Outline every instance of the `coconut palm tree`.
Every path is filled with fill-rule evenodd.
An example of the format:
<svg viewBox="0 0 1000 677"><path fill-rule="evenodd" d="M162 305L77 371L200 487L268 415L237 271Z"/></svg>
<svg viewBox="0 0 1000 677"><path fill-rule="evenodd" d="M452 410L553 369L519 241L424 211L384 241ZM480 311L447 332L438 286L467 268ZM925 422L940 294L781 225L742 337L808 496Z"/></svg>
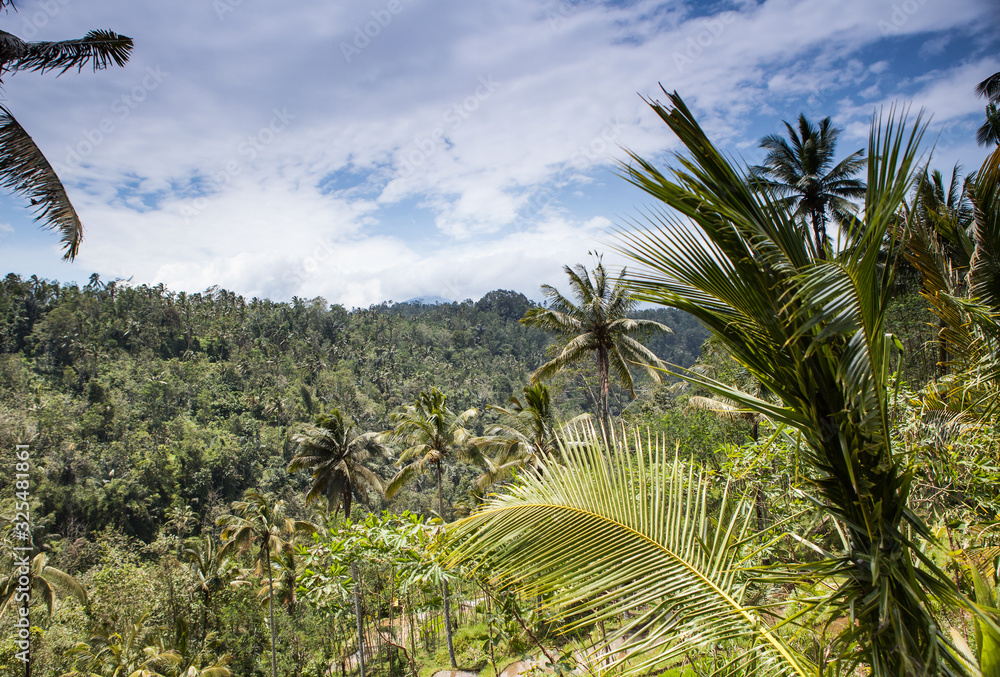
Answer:
<svg viewBox="0 0 1000 677"><path fill-rule="evenodd" d="M473 441L484 453L492 457L488 468L477 480L477 489L481 491L498 482L505 480L520 469L538 470L546 459L557 456L559 435L564 427L576 424L590 417L586 414L580 415L561 425L555 419L548 387L542 384L523 387L523 401L513 394L509 399L509 407L490 406L503 417L501 421L486 428L485 435Z"/></svg>
<svg viewBox="0 0 1000 677"><path fill-rule="evenodd" d="M56 606L57 594L61 588L76 597L85 608L88 604L87 594L81 583L74 576L48 565L48 556L42 552L35 555L29 563L27 576L28 582L27 586L22 586L20 567L15 567L0 589L0 617L9 607L17 610L23 601L25 609L30 603L31 596L36 592L40 593L47 610L49 619L53 616ZM30 644L28 648L28 659L24 664L24 676L31 677ZM25 589L28 596L26 602L22 596Z"/></svg>
<svg viewBox="0 0 1000 677"><path fill-rule="evenodd" d="M924 172L913 198L909 226L902 235L906 260L921 274L922 293L934 306L936 295L945 294L955 297L962 296L967 290L967 274L975 250L974 211L969 198L972 177L961 180L960 167L956 165L947 184L940 171ZM939 318L938 364L939 374L944 376L948 361L946 333L947 325L943 318Z"/></svg>
<svg viewBox="0 0 1000 677"><path fill-rule="evenodd" d="M786 643L783 631L761 620L760 610L745 607L747 576L740 547L748 540L749 504L735 505L724 495L722 512L711 510L712 479L684 463L655 439L638 435L631 446L613 432L607 436L587 424L567 429L558 462L544 461L545 473L523 475L522 481L489 498L480 510L449 528L457 538L452 561L474 560L505 584L516 586L522 594L550 593L548 606L570 623L562 629L567 632L621 617L623 609L634 612L620 629L605 638L598 650L614 645L615 664L633 661L625 674L657 674L682 657L722 653L724 668L711 674L784 676L817 674L814 666Z"/></svg>
<svg viewBox="0 0 1000 677"><path fill-rule="evenodd" d="M148 633L145 624L149 617L148 613L136 622L128 625L124 632L98 631L88 643L80 642L65 652L64 657L73 658L76 668L61 677L168 677L163 673L174 674L174 669L184 661L181 655L176 649L165 649L160 642L144 646ZM226 677L219 672L215 677Z"/></svg>
<svg viewBox="0 0 1000 677"><path fill-rule="evenodd" d="M86 592L81 583L73 576L54 567L48 565L48 556L44 553L39 553L32 558L29 567L30 586L39 592L46 607L49 617L54 614L59 588L64 589L74 596L86 607L88 603ZM19 573L16 569L0 588L0 616L14 603L19 581Z"/></svg>
<svg viewBox="0 0 1000 677"><path fill-rule="evenodd" d="M922 294L940 320L940 341L946 348L953 374L944 402L938 403L949 408L979 415L991 415L1000 410L1000 323L996 320L1000 312L1000 168L1000 150L995 150L966 184L965 193L972 207L972 222L959 241L962 245L957 256L945 238L940 237L937 219L928 222L918 218L907 224L906 256L922 276Z"/></svg>
<svg viewBox="0 0 1000 677"><path fill-rule="evenodd" d="M1000 71L990 76L977 85L976 93L989 99L986 108L986 120L977 131L977 141L980 146L1000 145L1000 110L996 107L1000 102Z"/></svg>
<svg viewBox="0 0 1000 677"><path fill-rule="evenodd" d="M0 106L0 185L27 198L36 213L36 219L42 226L59 231L63 245L65 259L75 259L83 233L83 227L60 179L42 152L4 104ZM133 44L131 39L106 30L94 30L81 39L56 42L27 42L5 31L0 31L0 74L12 74L19 71L54 72L58 75L75 68L79 72L88 64L96 71L114 65L123 66L130 56ZM0 9L14 8L13 0L0 0Z"/></svg>
<svg viewBox="0 0 1000 677"><path fill-rule="evenodd" d="M741 365L765 386L779 404L747 395L714 380L688 374L684 377L800 433L803 444L800 455L816 504L845 527L848 547L812 567L813 574L838 578L835 588L823 602L829 610L851 617L855 624L832 648L850 662L864 663L873 675L938 674L964 670L937 616L938 604L971 607L946 574L915 545L916 539L934 543L930 530L908 506L912 470L894 452L888 402L892 342L884 327L885 311L892 299L896 241L892 235L904 200L914 183L916 155L924 125L907 130L905 120L875 118L870 138L868 172L863 211L846 229L846 247L827 256L802 237L793 205L757 188L712 145L676 92L666 105L650 104L689 151L667 175L632 153L624 177L680 215L658 211L645 227L620 232L623 252L643 267L628 282L640 299L685 310L703 322ZM889 242L889 265L883 265L885 242Z"/></svg>
<svg viewBox="0 0 1000 677"><path fill-rule="evenodd" d="M475 408L456 414L447 407L446 396L434 387L430 392L422 391L414 404L390 416L394 427L385 433L383 438L399 441L409 446L400 454L398 463L405 464L386 486L386 496L390 498L412 479L432 468L435 473L438 497L438 507L440 518L445 519L445 506L443 497L442 466L447 459L453 457L474 462L482 466L485 462L480 451L472 442L472 435L465 426L479 413ZM453 644L447 580L443 580L442 588L446 636L451 664L453 668L457 667Z"/></svg>
<svg viewBox="0 0 1000 677"><path fill-rule="evenodd" d="M345 418L337 408L328 414L318 417L313 425L306 425L301 432L294 435L292 440L299 444L298 452L288 466L289 473L306 467L311 470L313 481L306 498L307 503L325 495L330 509L335 514L343 504L346 518L350 518L352 499L356 493L363 503L368 504L368 493L372 490L382 495L384 491L381 479L364 465L374 456L389 458L391 454L389 449L379 442L379 434L372 432L358 434L353 422Z"/></svg>
<svg viewBox="0 0 1000 677"><path fill-rule="evenodd" d="M853 177L865 167L864 150L859 150L834 165L836 142L841 130L832 126L830 118L824 118L817 127L812 125L803 114L799 118L797 131L789 122L784 122L788 135L788 140L776 134L763 137L760 147L768 151L762 165L753 167L750 176L752 184L770 191L792 209L795 215L809 220L813 231L815 251L818 258L825 258L828 240L826 225L829 219L842 226L852 219L857 207L850 201L865 197L865 184Z"/></svg>
<svg viewBox="0 0 1000 677"><path fill-rule="evenodd" d="M291 539L298 535L315 531L315 526L308 522L294 520L286 516L285 505L282 500L274 501L253 488L245 493L244 500L233 502L232 507L233 513L220 517L216 523L224 528L221 535L223 545L219 552L219 557L224 558L235 552L253 551L258 575L266 573L268 580L269 617L271 632L271 651L272 677L277 677L276 656L276 631L273 612L274 585L272 569L272 555L292 549Z"/></svg>
<svg viewBox="0 0 1000 677"><path fill-rule="evenodd" d="M542 285L541 290L548 302L548 307L532 307L520 321L524 324L562 335L565 341L559 354L532 374L531 383L550 378L571 365L595 354L600 385L597 404L598 414L605 429L611 428L608 403L611 372L635 398L632 364L641 367L656 381L660 380L659 370L665 365L639 341L657 332L671 332L667 326L651 320L628 318L638 305L622 283L627 272L623 270L613 281L603 265L602 258L598 256L598 264L591 274L581 263L573 268L565 266L575 304L550 285Z"/></svg>
<svg viewBox="0 0 1000 677"><path fill-rule="evenodd" d="M189 562L189 569L196 579L192 587L192 592L201 595L203 607L202 616L202 638L203 644L209 633L208 624L209 614L213 612L212 596L225 587L225 581L227 577L227 563L220 555L220 548L215 539L209 534L204 534L201 539L190 543L182 549L182 557Z"/></svg>

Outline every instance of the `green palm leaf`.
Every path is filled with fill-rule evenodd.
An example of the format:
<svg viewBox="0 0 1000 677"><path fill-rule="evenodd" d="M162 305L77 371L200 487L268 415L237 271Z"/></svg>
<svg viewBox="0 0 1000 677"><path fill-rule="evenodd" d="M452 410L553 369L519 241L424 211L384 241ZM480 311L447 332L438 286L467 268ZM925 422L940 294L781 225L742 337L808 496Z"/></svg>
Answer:
<svg viewBox="0 0 1000 677"><path fill-rule="evenodd" d="M0 105L0 185L22 195L30 200L36 211L35 220L47 227L60 232L65 252L64 259L74 259L78 251L83 232L82 224L66 193L65 188L42 152L5 106Z"/></svg>
<svg viewBox="0 0 1000 677"><path fill-rule="evenodd" d="M78 252L83 231L81 222L61 182L42 152L5 106L0 105L0 185L28 198L36 212L36 218L43 226L60 232L66 259L73 260ZM0 75L19 71L56 72L61 74L72 68L80 70L89 63L95 71L114 65L122 66L128 61L133 47L132 39L104 30L89 31L82 39L53 42L28 43L5 31L0 31ZM0 8L13 7L13 3L0 0Z"/></svg>
<svg viewBox="0 0 1000 677"><path fill-rule="evenodd" d="M870 135L865 200L858 216L845 228L842 249L824 251L810 244L791 208L732 163L713 146L676 92L668 105L651 104L691 154L677 157L668 177L634 154L624 177L664 204L647 226L621 232L624 253L642 266L628 283L641 299L686 310L704 323L737 361L773 395L773 403L692 372L684 376L714 393L802 433L798 453L814 502L846 528L845 550L807 568L810 574L831 582L824 609L854 621L828 648L846 665L864 663L873 675L962 674L964 666L942 625L939 608L947 604L976 613L943 571L926 556L919 542L934 542L929 530L908 504L915 469L894 451L888 403L892 337L885 332L884 317L892 298L895 255L900 208L913 183L923 124L906 125L906 114L875 117Z"/></svg>
<svg viewBox="0 0 1000 677"><path fill-rule="evenodd" d="M521 483L488 501L481 510L451 527L459 541L453 560L481 560L508 585L520 586L525 593L553 593L552 604L563 613L584 616L568 625L567 630L613 617L628 609L636 614L606 644L623 637L626 660L637 658L628 671L640 672L718 643L728 647L740 643L723 670L739 667L751 675L810 675L813 667L784 643L777 627L769 627L756 610L744 607L741 596L746 577L739 554L750 512L743 504L716 516L708 511L710 481L668 455L655 440L637 438L634 445L642 452L631 454L623 440L612 439L613 451L607 451L592 425L570 434L562 452L562 465L546 462L541 473L527 475Z"/></svg>
<svg viewBox="0 0 1000 677"><path fill-rule="evenodd" d="M89 32L81 39L52 42L23 43L13 59L0 62L0 71L38 71L43 73L53 70L58 70L60 75L73 68L80 70L90 62L95 71L105 69L111 65L124 66L128 60L133 47L133 39L104 30L95 30ZM3 53L6 55L13 51L9 48Z"/></svg>

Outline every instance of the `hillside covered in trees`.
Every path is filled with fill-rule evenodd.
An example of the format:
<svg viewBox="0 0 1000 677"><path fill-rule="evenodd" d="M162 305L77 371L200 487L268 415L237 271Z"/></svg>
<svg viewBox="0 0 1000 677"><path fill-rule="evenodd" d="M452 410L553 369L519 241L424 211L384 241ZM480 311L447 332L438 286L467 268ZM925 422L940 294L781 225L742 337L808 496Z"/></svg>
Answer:
<svg viewBox="0 0 1000 677"><path fill-rule="evenodd" d="M663 91L667 102L645 101L684 148L664 169L631 152L620 173L658 205L613 235L629 266L614 280L602 264L565 266L570 292L543 284L544 305L503 289L458 304L389 303L351 311L318 299L249 300L217 287L195 295L93 276L85 287L8 274L0 287L0 620L0 673L65 677L431 676L447 665L492 677L557 673L807 677L1000 676L1000 456L1000 148L964 178L921 165L924 121L894 109L874 116L868 147L836 160L837 127L805 117L762 139L763 163L746 168L715 147L678 93ZM7 187L31 197L45 225L61 231L68 259L76 255L83 229L50 165L5 109L0 171ZM29 46L11 37L0 62L35 71L125 62L131 40L97 32L78 42ZM980 144L998 144L1000 72L978 85L989 101Z"/></svg>
<svg viewBox="0 0 1000 677"><path fill-rule="evenodd" d="M2 448L11 450L18 436L29 435L46 480L33 493L40 503L34 522L40 534L56 533L71 539L112 527L146 542L153 540L169 508L188 505L209 525L219 511L252 487L279 495L299 494L306 477L285 471L295 446L289 437L293 427L335 407L366 430L388 430L390 413L415 399L420 391L436 387L448 395L450 407L460 410L502 405L528 383L529 375L544 361L550 336L517 323L531 304L521 293L494 291L478 301L436 305L388 304L350 311L317 299L279 303L245 299L221 289L190 295L163 289L101 282L95 277L84 287L7 276L0 289L0 401L4 414ZM690 367L707 333L692 318L676 311L647 309L639 314L660 320L675 332L656 337L652 348L664 361ZM591 409L583 382L593 370L581 369L554 386L558 411L567 417ZM452 501L468 488L468 475L451 477L447 494ZM400 508L425 508L415 495ZM489 416L476 423L481 431Z"/></svg>

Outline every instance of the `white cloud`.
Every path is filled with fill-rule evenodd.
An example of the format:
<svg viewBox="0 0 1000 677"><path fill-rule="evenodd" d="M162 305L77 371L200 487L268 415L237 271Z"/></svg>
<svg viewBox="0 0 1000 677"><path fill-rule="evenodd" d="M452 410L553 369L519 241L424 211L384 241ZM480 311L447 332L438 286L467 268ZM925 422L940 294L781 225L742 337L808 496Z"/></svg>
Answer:
<svg viewBox="0 0 1000 677"><path fill-rule="evenodd" d="M695 4L649 0L627 3L580 2L403 0L400 11L387 17L387 0L334 3L304 0L280 11L263 0L244 0L220 17L210 2L159 5L110 0L83 11L68 4L37 38L68 37L105 25L136 38L136 51L128 68L52 78L21 72L5 79L4 86L16 114L62 171L88 229L79 267L195 291L216 283L251 296L322 296L354 306L421 295L474 296L499 287L530 291L559 277L561 265L582 260L608 215L628 204L586 202L594 193L593 172L624 157L619 145L653 158L676 143L639 96L660 95L657 83L680 92L718 143L752 154L768 125L804 105L810 117L833 114L848 136L866 136L872 96L888 102L902 93L957 131L982 107L968 88L998 61L982 56L937 65L924 78L907 80L899 73L910 61L878 48L888 21L892 40L918 39L935 50L957 31L983 31L987 0L934 3L912 0L916 9L898 18L890 1L768 0L706 17L694 17ZM427 211L430 228L413 228L398 212L414 203ZM571 196L575 187L579 203L540 200L547 195ZM40 4L25 1L18 15L29 16Z"/></svg>

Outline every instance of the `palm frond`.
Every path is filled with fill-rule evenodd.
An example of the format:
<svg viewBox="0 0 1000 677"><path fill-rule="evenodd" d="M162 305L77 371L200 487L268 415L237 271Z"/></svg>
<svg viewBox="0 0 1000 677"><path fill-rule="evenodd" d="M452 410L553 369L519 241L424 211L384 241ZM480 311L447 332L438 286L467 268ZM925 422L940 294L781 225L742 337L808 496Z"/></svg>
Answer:
<svg viewBox="0 0 1000 677"><path fill-rule="evenodd" d="M817 564L816 576L837 579L825 608L854 618L855 625L835 638L837 654L867 665L873 675L961 672L962 664L938 618L938 603L972 608L948 577L912 539L934 543L934 536L907 504L914 471L894 454L888 404L891 338L884 327L885 312L892 301L894 266L883 262L895 260L893 228L898 224L900 208L913 184L923 124L907 125L906 111L875 117L870 134L864 207L848 228L843 249L831 253L809 245L794 215L768 192L760 190L712 144L676 92L667 106L651 104L689 151L667 177L633 154L634 165L626 167L626 178L691 221L667 215L634 232L621 232L625 254L645 267L629 281L642 299L686 310L704 323L737 361L773 395L774 403L689 371L684 378L802 434L799 455L816 504L846 528L850 550Z"/></svg>
<svg viewBox="0 0 1000 677"><path fill-rule="evenodd" d="M21 58L26 50L26 44L22 39L5 31L0 30L0 72L2 72L4 65L17 59ZM1 9L3 4L0 4Z"/></svg>
<svg viewBox="0 0 1000 677"><path fill-rule="evenodd" d="M992 74L977 85L976 90L977 94L985 97L989 100L995 102L1000 102L1000 72Z"/></svg>
<svg viewBox="0 0 1000 677"><path fill-rule="evenodd" d="M630 453L623 439L613 440L613 450L607 451L592 425L569 436L575 444L563 446L563 465L545 464L542 473L525 476L520 484L487 501L479 511L452 527L458 542L452 559L486 562L504 584L517 586L527 593L552 593L552 605L564 618L571 613L577 618L564 629L604 620L628 610L635 614L608 642L623 639L630 674L665 665L690 651L703 651L711 645L733 648L732 660L741 664L751 675L811 675L814 668L783 641L777 628L769 627L755 610L746 608L741 597L746 574L741 568L740 545L745 537L750 511L740 504L717 516L708 513L708 481L652 440L635 439L639 453Z"/></svg>
<svg viewBox="0 0 1000 677"><path fill-rule="evenodd" d="M5 106L0 105L0 185L29 199L36 212L35 220L43 226L60 232L66 259L73 260L78 252L83 233L82 224L66 193L65 188L48 161L38 147Z"/></svg>
<svg viewBox="0 0 1000 677"><path fill-rule="evenodd" d="M394 477L390 479L384 488L384 493L387 498L392 498L407 484L414 478L422 474L426 466L422 459L419 459L415 462L407 465L400 469Z"/></svg>
<svg viewBox="0 0 1000 677"><path fill-rule="evenodd" d="M43 73L53 70L58 70L60 75L73 68L80 70L89 63L95 71L105 69L111 65L124 66L130 56L133 46L132 39L107 30L95 30L87 33L84 38L66 41L25 43L20 55L11 61L7 61L2 64L2 70L11 71L37 71Z"/></svg>

